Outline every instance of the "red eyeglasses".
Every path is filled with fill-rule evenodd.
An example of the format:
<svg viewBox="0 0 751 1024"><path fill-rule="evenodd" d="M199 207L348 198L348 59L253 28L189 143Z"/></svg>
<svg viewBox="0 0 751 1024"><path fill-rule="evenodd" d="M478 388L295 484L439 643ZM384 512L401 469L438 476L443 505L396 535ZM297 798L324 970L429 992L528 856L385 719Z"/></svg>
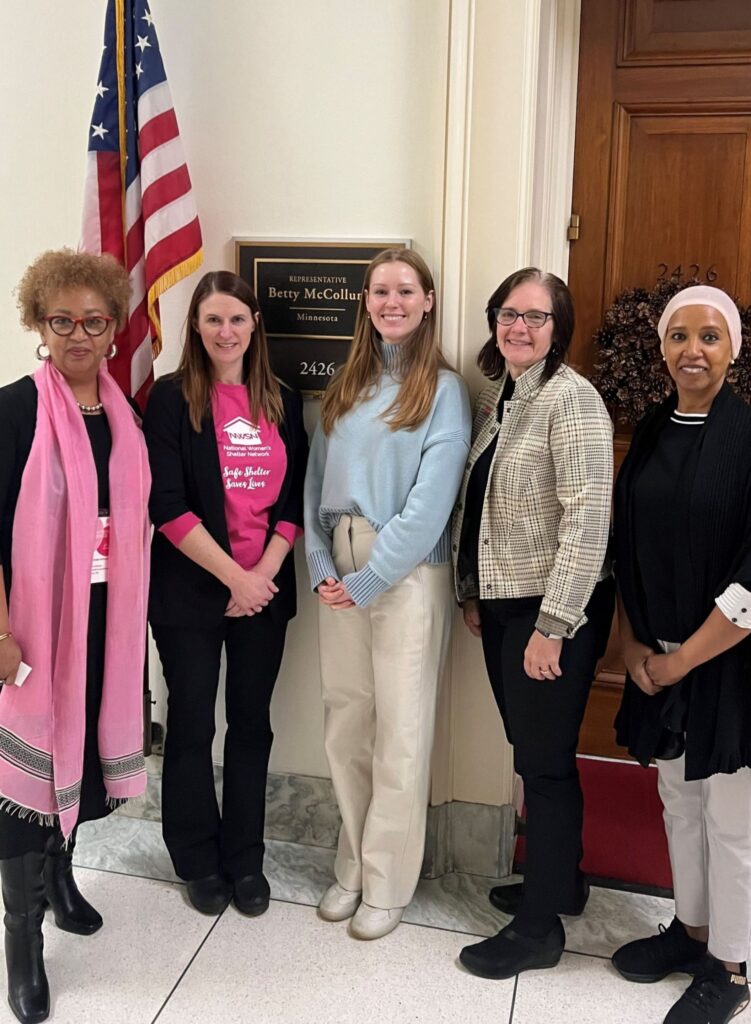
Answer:
<svg viewBox="0 0 751 1024"><path fill-rule="evenodd" d="M77 325L81 325L86 334L92 337L101 336L114 321L114 317L101 315L82 317L72 317L59 315L43 316L42 321L48 323L52 331L59 336L66 337L73 333Z"/></svg>

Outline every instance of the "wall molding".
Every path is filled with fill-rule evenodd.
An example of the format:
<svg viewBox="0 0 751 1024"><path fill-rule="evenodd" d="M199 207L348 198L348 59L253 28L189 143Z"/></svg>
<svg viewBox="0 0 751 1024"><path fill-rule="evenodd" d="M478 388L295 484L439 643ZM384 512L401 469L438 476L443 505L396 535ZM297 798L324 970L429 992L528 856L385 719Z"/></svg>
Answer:
<svg viewBox="0 0 751 1024"><path fill-rule="evenodd" d="M440 265L441 291L441 336L447 356L458 363L464 347L464 303L466 291L466 264L469 178L471 143L471 119L475 22L475 0L450 0L449 17L449 34L445 130L443 206Z"/></svg>
<svg viewBox="0 0 751 1024"><path fill-rule="evenodd" d="M450 801L429 807L422 877L434 878L454 871L497 878L509 875L512 869L516 815L513 807ZM341 821L331 779L288 773L268 773L265 839L335 849ZM161 822L161 790L162 758L153 754L147 761L147 789L144 796L131 800L116 812L128 817ZM214 764L214 775L218 798L221 806L223 770L221 765Z"/></svg>
<svg viewBox="0 0 751 1024"><path fill-rule="evenodd" d="M534 158L531 176L533 203L529 256L530 262L565 279L568 275L569 249L566 233L571 212L577 98L581 0L542 0L539 25L538 56L538 99L534 116L535 126Z"/></svg>
<svg viewBox="0 0 751 1024"><path fill-rule="evenodd" d="M450 0L448 16L448 37L444 145L444 168L439 286L440 302L440 333L443 349L448 359L460 368L465 345L466 254L467 250L473 61L475 30L475 0ZM454 692L452 637L439 690L436 712L435 737L431 761L431 799L438 805L452 799L453 792L455 736L454 729Z"/></svg>
<svg viewBox="0 0 751 1024"><path fill-rule="evenodd" d="M515 266L520 267L529 265L532 247L533 221L535 206L535 156L537 139L536 124L539 105L541 11L543 0L526 0L524 24L521 93L521 112L519 168L518 216Z"/></svg>

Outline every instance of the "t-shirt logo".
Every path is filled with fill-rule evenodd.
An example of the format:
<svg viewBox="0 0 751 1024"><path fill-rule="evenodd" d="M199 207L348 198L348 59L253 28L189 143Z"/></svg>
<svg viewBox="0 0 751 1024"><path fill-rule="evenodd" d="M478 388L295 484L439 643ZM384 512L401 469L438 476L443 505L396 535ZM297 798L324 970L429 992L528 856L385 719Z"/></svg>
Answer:
<svg viewBox="0 0 751 1024"><path fill-rule="evenodd" d="M223 428L228 437L231 444L241 446L256 446L262 444L259 427L242 417L236 417L227 423Z"/></svg>

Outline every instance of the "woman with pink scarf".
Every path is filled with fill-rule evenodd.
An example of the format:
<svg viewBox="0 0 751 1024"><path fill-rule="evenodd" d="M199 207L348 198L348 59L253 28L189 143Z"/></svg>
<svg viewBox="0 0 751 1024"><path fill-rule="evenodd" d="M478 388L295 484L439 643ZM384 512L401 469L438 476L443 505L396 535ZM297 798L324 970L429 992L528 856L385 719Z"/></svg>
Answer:
<svg viewBox="0 0 751 1024"><path fill-rule="evenodd" d="M43 959L42 923L47 902L60 929L82 935L94 934L103 919L78 891L72 872L72 854L77 824L105 816L113 807L144 790L145 774L142 746L142 667L144 658L149 528L147 509L150 475L138 417L108 372L106 360L116 355L115 334L127 317L130 288L125 270L113 259L64 250L44 253L26 271L17 290L22 326L40 334L38 371L0 389L0 676L0 872L5 913L5 944L9 1003L18 1020L29 1023L45 1020L50 1011L49 990Z"/></svg>

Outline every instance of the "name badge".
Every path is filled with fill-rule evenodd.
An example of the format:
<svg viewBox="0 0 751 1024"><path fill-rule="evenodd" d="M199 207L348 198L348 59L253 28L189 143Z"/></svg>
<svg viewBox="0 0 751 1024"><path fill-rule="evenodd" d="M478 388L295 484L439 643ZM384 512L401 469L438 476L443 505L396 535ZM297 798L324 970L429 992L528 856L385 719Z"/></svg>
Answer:
<svg viewBox="0 0 751 1024"><path fill-rule="evenodd" d="M91 584L107 582L108 578L108 567L110 532L110 515L98 515L95 548L91 570Z"/></svg>

